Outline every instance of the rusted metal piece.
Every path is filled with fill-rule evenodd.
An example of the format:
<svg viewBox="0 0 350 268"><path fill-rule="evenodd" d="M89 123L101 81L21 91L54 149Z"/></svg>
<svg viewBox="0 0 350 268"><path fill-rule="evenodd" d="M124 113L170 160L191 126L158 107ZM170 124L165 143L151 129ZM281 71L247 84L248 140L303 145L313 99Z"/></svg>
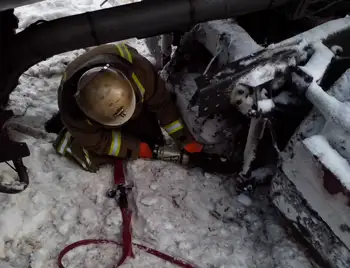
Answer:
<svg viewBox="0 0 350 268"><path fill-rule="evenodd" d="M350 206L350 189L348 189L343 185L338 177L328 168L316 157L316 160L322 168L323 174L322 181L323 179L323 186L328 193L332 195L343 194L348 200L346 205Z"/></svg>
<svg viewBox="0 0 350 268"><path fill-rule="evenodd" d="M332 195L333 195L343 192L341 193L345 193L349 192L341 183L335 174L334 174L326 167L320 162L321 166L322 164L323 176L323 185L326 190Z"/></svg>

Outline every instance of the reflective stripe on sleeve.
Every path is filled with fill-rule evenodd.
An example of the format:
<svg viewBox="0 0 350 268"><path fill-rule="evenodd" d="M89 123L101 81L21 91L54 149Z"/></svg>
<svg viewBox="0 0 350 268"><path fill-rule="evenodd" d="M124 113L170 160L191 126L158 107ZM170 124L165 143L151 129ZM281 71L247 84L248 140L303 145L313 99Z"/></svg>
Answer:
<svg viewBox="0 0 350 268"><path fill-rule="evenodd" d="M123 50L119 44L117 44L116 47L117 48L120 55L120 57L121 55L124 59L125 57Z"/></svg>
<svg viewBox="0 0 350 268"><path fill-rule="evenodd" d="M62 139L60 144L57 150L61 155L64 155L65 151L66 153L67 146L71 138L71 134L67 131L63 137L63 139Z"/></svg>
<svg viewBox="0 0 350 268"><path fill-rule="evenodd" d="M130 52L126 45L123 43L121 44L117 44L116 46L120 55L121 56L125 59L128 60L131 64L132 62L132 57Z"/></svg>
<svg viewBox="0 0 350 268"><path fill-rule="evenodd" d="M62 77L62 81L65 82L67 79L67 72L64 72Z"/></svg>
<svg viewBox="0 0 350 268"><path fill-rule="evenodd" d="M181 122L180 120L177 120L163 127L170 135L173 134L178 131L184 128L184 126Z"/></svg>
<svg viewBox="0 0 350 268"><path fill-rule="evenodd" d="M121 132L118 132L112 131L112 140L109 152L108 154L112 156L118 156L121 148Z"/></svg>
<svg viewBox="0 0 350 268"><path fill-rule="evenodd" d="M90 157L88 152L84 147L83 150L86 162L89 164L87 165L91 165L91 162Z"/></svg>
<svg viewBox="0 0 350 268"><path fill-rule="evenodd" d="M117 44L116 46L121 57L122 57L127 60L131 63L133 62L131 54L129 50L125 44L123 43L121 44ZM132 78L138 89L141 94L142 98L142 103L144 99L145 90L144 86L143 86L134 72L132 74Z"/></svg>
<svg viewBox="0 0 350 268"><path fill-rule="evenodd" d="M77 160L81 166L86 170L88 170L87 166L86 165L83 160L82 160L74 154L70 148L67 148L66 152L67 151L75 160L76 158L76 162Z"/></svg>
<svg viewBox="0 0 350 268"><path fill-rule="evenodd" d="M123 43L122 46L124 50L125 55L126 53L127 59L131 64L132 62L132 57L130 52L126 45Z"/></svg>
<svg viewBox="0 0 350 268"><path fill-rule="evenodd" d="M142 102L144 99L145 89L137 77L135 73L133 73L132 76L133 80L137 86L140 92L142 97Z"/></svg>

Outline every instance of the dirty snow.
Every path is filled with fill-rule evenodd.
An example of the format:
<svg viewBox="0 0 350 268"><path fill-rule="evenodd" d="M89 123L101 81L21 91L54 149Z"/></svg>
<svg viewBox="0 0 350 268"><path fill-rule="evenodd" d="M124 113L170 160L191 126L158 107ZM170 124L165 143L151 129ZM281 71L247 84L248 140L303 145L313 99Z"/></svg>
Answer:
<svg viewBox="0 0 350 268"><path fill-rule="evenodd" d="M120 239L121 216L114 200L107 198L105 194L111 185L112 177L112 166L107 166L101 169L95 174L85 172L74 164L56 154L52 146L55 135L45 133L43 125L57 109L56 93L65 65L85 50L78 50L53 57L31 68L21 77L19 85L11 96L9 108L13 108L17 116L10 123L14 136L19 140L27 142L32 155L24 159L30 178L30 185L23 193L15 195L0 194L0 268L56 268L56 258L65 245L86 238L97 238ZM209 174L204 174L198 169L188 170L176 165L157 161L138 160L128 163L127 179L136 185L129 199L134 209L134 237L135 241L185 259L201 267L242 268L269 268L273 267L308 268L314 267L310 262L302 249L289 237L278 223L275 212L268 204L267 192L256 193L252 200L245 197L235 198L235 191L229 178L223 178ZM71 2L62 0L50 0L17 9L21 28L40 18L48 19L99 8L100 0L79 0ZM111 268L119 258L122 250L106 246L89 246L74 250L64 260L65 267ZM136 258L128 261L123 267L172 267L158 259L136 250ZM127 40L151 61L150 55L142 40ZM0 166L0 174L7 170Z"/></svg>

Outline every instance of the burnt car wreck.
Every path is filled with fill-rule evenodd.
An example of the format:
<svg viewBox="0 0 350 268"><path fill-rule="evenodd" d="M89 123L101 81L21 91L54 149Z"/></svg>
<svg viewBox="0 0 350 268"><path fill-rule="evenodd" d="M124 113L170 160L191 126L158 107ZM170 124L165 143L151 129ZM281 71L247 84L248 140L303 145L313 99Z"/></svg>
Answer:
<svg viewBox="0 0 350 268"><path fill-rule="evenodd" d="M265 48L260 48L243 29L233 21L215 21L199 25L184 37L184 41L170 62L165 68L165 76L179 98L187 100L181 108L198 139L204 140L213 146L213 151L218 152L233 160L234 173L233 177L240 191L250 191L260 184L271 183L270 196L273 203L292 224L294 230L302 234L303 241L309 245L321 265L325 267L349 267L350 257L347 243L348 217L342 214L349 209L348 204L349 156L347 144L349 125L349 93L348 89L349 77L348 65L343 60L348 54L346 37L349 33L349 17L328 22L296 36ZM193 51L200 51L206 56L199 59L191 56ZM207 133L206 127L216 125L216 132ZM305 183L318 185L316 189L311 186L305 190ZM266 167L270 172L261 172ZM326 207L337 207L336 211ZM343 200L339 202L339 196L343 196Z"/></svg>
<svg viewBox="0 0 350 268"><path fill-rule="evenodd" d="M272 203L288 221L291 228L301 235L303 241L312 249L319 264L325 267L343 268L350 266L350 121L350 18L337 10L350 8L348 1L342 1L332 15L308 18L307 23L303 21L308 10L323 8L314 1L239 1L221 0L209 1L185 0L173 1L164 0L160 1L145 1L72 16L50 21L40 21L15 35L16 24L12 8L25 3L4 2L0 16L5 22L11 21L8 29L2 29L0 76L0 162L12 161L20 179L16 185L0 185L0 192L12 194L24 191L29 183L29 177L21 159L30 155L27 145L12 140L6 125L13 113L6 108L9 97L22 73L35 64L59 53L134 37L141 38L155 38L163 34L181 33L181 38L172 56L161 71L162 76L178 99L182 114L195 137L205 145L208 152L222 155L222 161L228 161L230 168L223 171L235 182L238 192L252 192L259 185L268 185ZM249 23L252 18L257 22L265 19L266 13L276 9L288 17L289 26L302 22L298 27L288 27L288 35L281 29L275 29L277 33L267 34L267 29L272 22L266 22L265 32ZM50 38L43 37L50 33Z"/></svg>

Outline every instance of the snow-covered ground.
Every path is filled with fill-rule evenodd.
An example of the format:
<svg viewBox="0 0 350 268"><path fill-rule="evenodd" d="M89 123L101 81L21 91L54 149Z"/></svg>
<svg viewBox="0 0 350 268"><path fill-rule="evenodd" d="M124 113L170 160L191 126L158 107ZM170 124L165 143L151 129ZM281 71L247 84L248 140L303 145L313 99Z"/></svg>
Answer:
<svg viewBox="0 0 350 268"><path fill-rule="evenodd" d="M23 193L16 195L0 194L0 268L45 268L56 267L57 256L64 246L81 239L94 238L120 239L121 214L114 200L106 197L105 193L112 183L112 166L103 167L97 174L87 173L72 163L56 154L52 146L55 136L45 133L43 125L57 109L56 93L62 73L67 63L85 50L80 50L55 56L34 66L21 77L19 85L11 96L10 108L14 109L17 117L10 122L16 139L27 142L32 155L24 160L30 175L30 185ZM131 199L134 209L134 237L135 241L184 259L200 267L243 268L306 268L313 267L304 251L290 238L279 224L274 209L269 206L266 191L262 190L254 195L253 201L243 195L237 198L230 179L202 173L199 169L188 170L176 165L157 161L138 160L129 163L127 179L135 184ZM101 1L95 0L53 0L19 8L15 11L20 20L20 28L26 27L38 19L50 19L100 8ZM112 267L120 257L121 250L111 246L88 246L73 251L63 260L66 267L78 267L105 268ZM135 250L136 258L128 261L123 267L172 267L171 265L145 253ZM151 57L143 41L131 39L127 41L152 61ZM4 164L0 164L0 177L7 177L10 172Z"/></svg>

